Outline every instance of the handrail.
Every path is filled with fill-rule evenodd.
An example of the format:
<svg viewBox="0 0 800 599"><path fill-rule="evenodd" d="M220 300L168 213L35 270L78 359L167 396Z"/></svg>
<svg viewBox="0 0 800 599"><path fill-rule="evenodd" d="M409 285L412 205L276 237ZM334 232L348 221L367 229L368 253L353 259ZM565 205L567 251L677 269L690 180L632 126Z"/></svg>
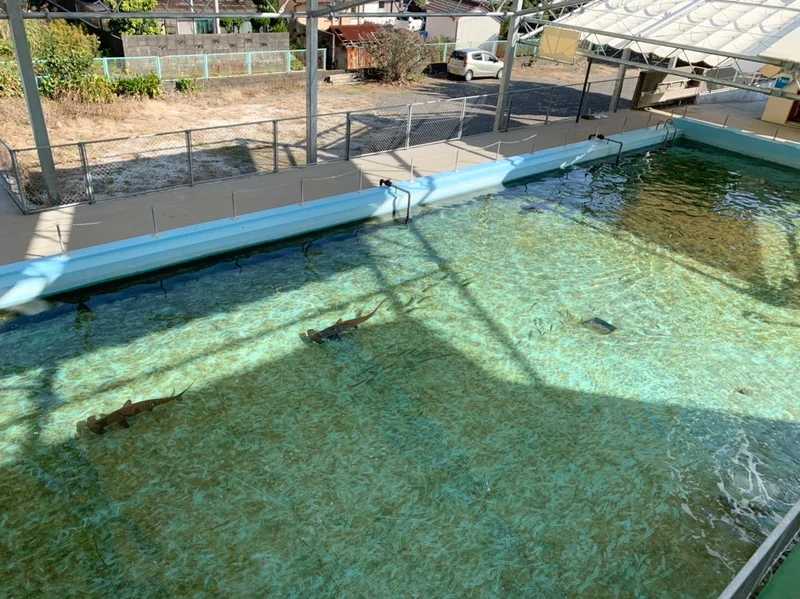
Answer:
<svg viewBox="0 0 800 599"><path fill-rule="evenodd" d="M359 173L360 180L359 183L359 193L362 193L363 177L362 169L356 169L354 170L326 177L308 178L300 178L300 205L304 206L304 190L305 182L328 180L338 178L356 173Z"/></svg>

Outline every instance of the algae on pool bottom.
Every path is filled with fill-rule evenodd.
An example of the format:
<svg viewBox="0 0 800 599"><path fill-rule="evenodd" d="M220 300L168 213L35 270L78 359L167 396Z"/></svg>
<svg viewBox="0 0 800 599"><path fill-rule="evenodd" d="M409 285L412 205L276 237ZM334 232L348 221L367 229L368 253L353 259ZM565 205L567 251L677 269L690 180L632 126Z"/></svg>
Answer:
<svg viewBox="0 0 800 599"><path fill-rule="evenodd" d="M796 356L800 342L800 295L795 172L686 144L661 153L556 173L464 203L425 209L411 224L342 229L317 240L306 254L295 241L278 250L254 252L164 278L82 297L83 309L70 306L5 324L0 365L0 501L3 506L0 582L12 596L293 596L716 597L800 493ZM112 427L101 437L75 425L124 404L178 392L194 381L184 399L130 418L130 429ZM304 344L301 334L368 311L387 300L373 318L338 342ZM596 316L618 329L604 336L580 324Z"/></svg>

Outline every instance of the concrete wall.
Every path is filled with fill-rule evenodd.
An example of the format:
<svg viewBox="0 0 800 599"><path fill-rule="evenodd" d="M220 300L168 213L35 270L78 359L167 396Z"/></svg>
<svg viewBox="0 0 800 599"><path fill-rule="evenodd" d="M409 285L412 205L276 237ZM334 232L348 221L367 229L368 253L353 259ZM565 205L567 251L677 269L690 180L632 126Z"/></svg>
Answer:
<svg viewBox="0 0 800 599"><path fill-rule="evenodd" d="M800 169L800 145L792 142L774 141L770 139L733 128L725 128L721 126L684 118L674 118L682 137L726 150L795 168Z"/></svg>
<svg viewBox="0 0 800 599"><path fill-rule="evenodd" d="M456 33L456 19L443 17L441 18L437 18L427 19L426 28L429 40L440 37L445 37L451 39L455 39Z"/></svg>
<svg viewBox="0 0 800 599"><path fill-rule="evenodd" d="M127 36L122 37L123 52L125 57L159 56L202 54L213 54L289 50L289 33L250 33L248 34L227 34L213 35L209 34L187 35Z"/></svg>

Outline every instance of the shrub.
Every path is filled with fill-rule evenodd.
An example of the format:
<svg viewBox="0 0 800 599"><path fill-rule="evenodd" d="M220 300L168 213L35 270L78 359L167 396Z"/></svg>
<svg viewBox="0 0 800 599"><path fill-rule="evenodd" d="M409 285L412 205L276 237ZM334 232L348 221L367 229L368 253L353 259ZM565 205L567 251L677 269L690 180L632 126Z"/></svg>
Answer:
<svg viewBox="0 0 800 599"><path fill-rule="evenodd" d="M191 78L180 78L175 83L175 88L179 93L188 94L193 94L199 91L199 86L195 80Z"/></svg>
<svg viewBox="0 0 800 599"><path fill-rule="evenodd" d="M221 27L225 29L229 33L241 32L241 28L244 23L244 18L221 18L220 23Z"/></svg>
<svg viewBox="0 0 800 599"><path fill-rule="evenodd" d="M16 63L5 59L0 59L3 62L0 62L0 97L23 97L23 90Z"/></svg>
<svg viewBox="0 0 800 599"><path fill-rule="evenodd" d="M118 95L127 96L138 98L149 98L154 99L160 97L162 93L161 80L156 73L151 73L146 75L122 78L115 82L115 90Z"/></svg>
<svg viewBox="0 0 800 599"><path fill-rule="evenodd" d="M374 41L367 46L372 59L373 68L380 74L382 80L386 82L406 82L420 78L425 68L432 63L441 52L440 48L427 46L420 35L410 31L384 27L374 33Z"/></svg>
<svg viewBox="0 0 800 599"><path fill-rule="evenodd" d="M301 71L305 69L305 63L301 61L292 54L290 64L290 68L292 72L297 71Z"/></svg>
<svg viewBox="0 0 800 599"><path fill-rule="evenodd" d="M162 29L160 23L153 19L114 19L109 21L109 27L110 31L118 35L158 35L162 33ZM120 12L152 12L156 7L159 0L112 0L111 4L114 10Z"/></svg>

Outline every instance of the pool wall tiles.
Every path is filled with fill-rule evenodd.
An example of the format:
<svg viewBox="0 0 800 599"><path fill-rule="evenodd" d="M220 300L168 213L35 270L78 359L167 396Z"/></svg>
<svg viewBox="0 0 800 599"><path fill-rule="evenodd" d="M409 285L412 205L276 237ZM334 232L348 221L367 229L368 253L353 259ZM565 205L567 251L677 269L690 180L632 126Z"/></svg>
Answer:
<svg viewBox="0 0 800 599"><path fill-rule="evenodd" d="M688 139L734 152L753 157L800 169L800 144L767 138L733 128L723 128L722 126L683 118L674 118L675 122L682 135Z"/></svg>
<svg viewBox="0 0 800 599"><path fill-rule="evenodd" d="M383 187L376 187L359 194L355 192L308 202L305 206L293 205L240 216L235 221L228 218L162 232L158 237L147 235L73 251L66 255L28 260L0 267L0 308L5 308L50 295L169 266L224 252L255 245L363 219L391 214L394 209L404 215L407 204L407 194ZM410 192L412 206L434 202L477 191L545 172L615 155L619 145L603 141L585 141L467 168L455 172L442 173L397 184ZM625 151L636 151L662 142L666 131L662 128L629 132L613 138L623 140Z"/></svg>

